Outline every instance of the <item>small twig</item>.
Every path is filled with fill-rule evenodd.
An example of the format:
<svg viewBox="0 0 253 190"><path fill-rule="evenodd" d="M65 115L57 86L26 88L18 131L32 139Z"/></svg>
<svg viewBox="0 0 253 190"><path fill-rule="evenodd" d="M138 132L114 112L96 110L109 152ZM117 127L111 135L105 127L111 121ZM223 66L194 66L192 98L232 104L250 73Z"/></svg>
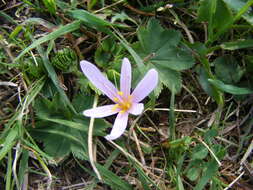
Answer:
<svg viewBox="0 0 253 190"><path fill-rule="evenodd" d="M128 8L134 12L141 15L150 16L155 16L155 14L154 13L146 12L139 10L135 8L128 4L124 4L124 6Z"/></svg>
<svg viewBox="0 0 253 190"><path fill-rule="evenodd" d="M193 98L197 104L199 111L200 114L202 114L202 112L200 104L198 100L194 94L184 85L182 85L182 86Z"/></svg>
<svg viewBox="0 0 253 190"><path fill-rule="evenodd" d="M50 190L51 190L52 180L52 175L50 171L42 159L37 152L33 151L34 154L39 162L43 169L46 173L48 177L47 184L47 188L45 189Z"/></svg>
<svg viewBox="0 0 253 190"><path fill-rule="evenodd" d="M94 123L95 119L93 118L90 119L88 134L88 151L90 162L91 165L99 180L102 181L102 178L100 174L95 165L94 157L93 152L93 141L92 143L93 131ZM95 95L94 104L93 102L93 107L94 109L97 105L98 101L98 95Z"/></svg>
<svg viewBox="0 0 253 190"><path fill-rule="evenodd" d="M95 14L104 10L115 6L119 4L124 2L126 0L119 0L121 1L116 1L116 2L109 5L98 10L92 12Z"/></svg>
<svg viewBox="0 0 253 190"><path fill-rule="evenodd" d="M139 153L140 158L143 165L147 165L146 164L143 153L141 149L141 147L138 139L135 131L133 131L133 135L135 143L136 143L137 149Z"/></svg>
<svg viewBox="0 0 253 190"><path fill-rule="evenodd" d="M253 138L251 142L251 143L247 149L247 150L244 155L240 162L240 165L243 165L245 161L246 161L248 157L251 153L253 149Z"/></svg>
<svg viewBox="0 0 253 190"><path fill-rule="evenodd" d="M200 139L198 139L209 151L214 158L220 167L222 165L218 158L217 157L214 153L205 142Z"/></svg>
<svg viewBox="0 0 253 190"><path fill-rule="evenodd" d="M195 110L186 110L178 109L174 109L175 112L179 112L192 113L199 113ZM170 109L168 108L154 108L154 111L170 111Z"/></svg>
<svg viewBox="0 0 253 190"><path fill-rule="evenodd" d="M245 172L243 171L240 175L227 186L224 190L229 190L239 179L243 176Z"/></svg>
<svg viewBox="0 0 253 190"><path fill-rule="evenodd" d="M20 185L18 179L16 170L17 166L17 162L19 158L20 154L20 142L18 142L16 146L15 157L13 163L12 169L14 178L17 188L18 189L20 189Z"/></svg>
<svg viewBox="0 0 253 190"><path fill-rule="evenodd" d="M113 142L114 141L109 140L109 142L122 152L124 154L128 157L132 159L134 161L140 166L144 169L147 169L141 164L143 163L141 163L134 157L126 151L120 146Z"/></svg>
<svg viewBox="0 0 253 190"><path fill-rule="evenodd" d="M185 24L180 20L175 12L171 9L169 9L170 13L174 16L175 20L175 22L177 22L182 28L185 32L187 36L190 43L193 44L194 42L194 40L189 30Z"/></svg>

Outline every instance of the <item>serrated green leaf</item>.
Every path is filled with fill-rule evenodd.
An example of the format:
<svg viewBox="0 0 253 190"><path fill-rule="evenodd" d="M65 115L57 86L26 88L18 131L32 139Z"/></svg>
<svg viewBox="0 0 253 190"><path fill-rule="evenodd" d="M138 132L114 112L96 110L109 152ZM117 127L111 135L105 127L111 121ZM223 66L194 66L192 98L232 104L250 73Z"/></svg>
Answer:
<svg viewBox="0 0 253 190"><path fill-rule="evenodd" d="M194 65L194 60L189 51L178 46L181 39L181 33L175 30L169 30L165 29L160 25L159 21L155 19L151 19L148 23L147 27L142 27L138 30L138 34L139 44L135 44L135 48L139 54L144 60L146 59L149 64L159 65L170 69L179 71L184 70L190 68Z"/></svg>
<svg viewBox="0 0 253 190"><path fill-rule="evenodd" d="M182 85L182 81L181 76L179 72L162 66L158 65L154 66L154 67L158 72L160 81L168 88L171 90L174 88L176 93L178 93L180 90Z"/></svg>
<svg viewBox="0 0 253 190"><path fill-rule="evenodd" d="M251 94L253 93L253 90L246 88L238 87L233 85L225 84L221 81L219 80L208 79L208 81L222 91L232 94L236 95L240 95Z"/></svg>

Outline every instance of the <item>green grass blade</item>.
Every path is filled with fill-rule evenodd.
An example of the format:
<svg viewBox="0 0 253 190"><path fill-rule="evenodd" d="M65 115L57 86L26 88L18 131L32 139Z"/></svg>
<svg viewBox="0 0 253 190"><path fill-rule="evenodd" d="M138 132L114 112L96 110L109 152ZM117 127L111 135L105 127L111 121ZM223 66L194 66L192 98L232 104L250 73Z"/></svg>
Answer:
<svg viewBox="0 0 253 190"><path fill-rule="evenodd" d="M122 180L122 179L112 172L104 167L104 166L97 164L96 165L96 166L98 169L105 183L109 185L112 189L119 190L133 190L132 186L126 182Z"/></svg>
<svg viewBox="0 0 253 190"><path fill-rule="evenodd" d="M34 41L31 45L26 48L19 54L17 58L14 59L14 62L18 61L23 55L30 51L30 50L35 48L41 44L46 42L57 38L63 35L78 29L80 26L81 21L75 21L71 23L60 27L54 31L43 37L39 38L39 39Z"/></svg>
<svg viewBox="0 0 253 190"><path fill-rule="evenodd" d="M4 158L6 154L10 151L15 144L16 142L15 140L18 136L18 129L15 127L11 129L8 134L4 141L3 146L0 151L0 161Z"/></svg>
<svg viewBox="0 0 253 190"><path fill-rule="evenodd" d="M241 95L252 94L253 92L253 90L246 88L238 87L233 85L225 84L221 81L219 80L208 79L209 82L222 91L232 94L237 95Z"/></svg>
<svg viewBox="0 0 253 190"><path fill-rule="evenodd" d="M250 48L253 47L253 40L249 39L250 40L243 40L231 42L228 42L221 44L221 48L227 50L234 50L246 48Z"/></svg>
<svg viewBox="0 0 253 190"><path fill-rule="evenodd" d="M11 184L12 170L12 161L13 161L12 157L12 153L10 152L8 152L8 161L7 172L5 178L6 176L6 185L5 189L8 190L12 189L11 188Z"/></svg>

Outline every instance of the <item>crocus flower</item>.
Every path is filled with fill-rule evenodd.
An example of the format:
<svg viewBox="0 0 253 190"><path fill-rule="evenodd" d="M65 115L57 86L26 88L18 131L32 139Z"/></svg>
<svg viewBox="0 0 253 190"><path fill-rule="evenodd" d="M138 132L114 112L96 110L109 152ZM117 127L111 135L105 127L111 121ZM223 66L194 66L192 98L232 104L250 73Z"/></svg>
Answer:
<svg viewBox="0 0 253 190"><path fill-rule="evenodd" d="M131 65L128 59L124 58L122 62L120 81L120 91L102 74L96 66L89 62L84 60L80 62L81 68L85 76L91 81L94 86L104 93L107 97L111 99L114 103L110 105L107 105L90 109L84 111L83 114L88 117L101 118L115 114L117 114L117 116L113 126L110 134L104 137L108 140L112 140L116 139L122 135L127 127L128 117L129 114L138 115L142 113L144 106L141 102L157 85L158 81L158 72L154 69L149 70L142 80L141 80L131 94Z"/></svg>

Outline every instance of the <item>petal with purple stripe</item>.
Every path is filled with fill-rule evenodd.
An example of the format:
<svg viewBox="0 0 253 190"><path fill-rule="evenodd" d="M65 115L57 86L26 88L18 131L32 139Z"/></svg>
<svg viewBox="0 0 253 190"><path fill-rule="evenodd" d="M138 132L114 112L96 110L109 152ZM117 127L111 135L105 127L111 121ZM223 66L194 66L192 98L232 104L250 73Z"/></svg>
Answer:
<svg viewBox="0 0 253 190"><path fill-rule="evenodd" d="M152 69L148 71L148 72L144 77L138 84L131 95L132 97L132 101L136 103L140 102L142 100L147 96L148 96L151 91L157 86L158 82L158 72L154 69Z"/></svg>
<svg viewBox="0 0 253 190"><path fill-rule="evenodd" d="M107 96L112 100L114 101L114 98L118 96L116 87L102 74L96 66L89 62L84 60L83 60L80 62L81 68L85 76L91 81L94 86L100 90Z"/></svg>
<svg viewBox="0 0 253 190"><path fill-rule="evenodd" d="M126 98L130 95L131 83L131 65L128 59L126 58L124 58L122 62L121 72L120 83L120 89L123 93L123 94Z"/></svg>
<svg viewBox="0 0 253 190"><path fill-rule="evenodd" d="M104 137L108 140L114 140L120 137L124 132L127 126L128 118L128 113L126 112L124 113L119 113L117 116L112 129L110 134Z"/></svg>
<svg viewBox="0 0 253 190"><path fill-rule="evenodd" d="M88 117L101 118L106 117L117 113L120 111L117 109L115 109L115 104L113 105L107 105L94 108L83 111L83 114Z"/></svg>
<svg viewBox="0 0 253 190"><path fill-rule="evenodd" d="M144 105L141 103L133 103L132 106L128 111L130 113L134 115L138 115L141 114L144 109Z"/></svg>

